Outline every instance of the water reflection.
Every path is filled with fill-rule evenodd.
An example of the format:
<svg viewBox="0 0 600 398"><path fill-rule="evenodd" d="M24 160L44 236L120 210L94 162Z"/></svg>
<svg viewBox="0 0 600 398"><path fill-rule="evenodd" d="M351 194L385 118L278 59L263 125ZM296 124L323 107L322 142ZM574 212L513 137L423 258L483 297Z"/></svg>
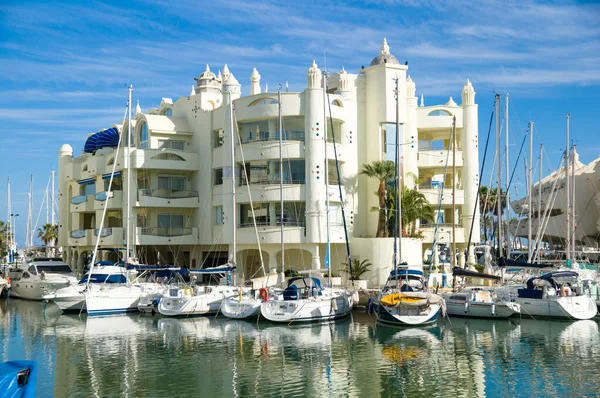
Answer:
<svg viewBox="0 0 600 398"><path fill-rule="evenodd" d="M600 368L600 331L595 321L557 322L526 319L504 320L453 319L429 328L400 329L375 324L374 319L358 312L344 322L315 325L276 325L208 317L176 319L145 316L83 317L62 315L55 307L27 301L0 300L0 316L3 360L32 359L40 363L39 396L263 396L505 396L516 395L553 396L557 395L580 396L599 392Z"/></svg>

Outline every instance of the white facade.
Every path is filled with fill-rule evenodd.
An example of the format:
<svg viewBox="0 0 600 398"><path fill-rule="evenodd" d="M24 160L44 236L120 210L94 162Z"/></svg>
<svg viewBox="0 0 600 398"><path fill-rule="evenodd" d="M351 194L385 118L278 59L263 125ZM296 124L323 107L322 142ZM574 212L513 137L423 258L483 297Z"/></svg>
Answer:
<svg viewBox="0 0 600 398"><path fill-rule="evenodd" d="M327 94L323 94L322 73L314 62L308 70L306 87L302 92L281 92L281 110L283 119L284 211L280 211L279 130L277 92L261 92L259 72L254 68L250 77L250 95L242 96L241 86L227 66L216 76L207 66L189 95L175 101L163 98L159 106L143 114L139 108L132 123L133 138L131 180L132 215L130 224L137 255L142 262L156 262L195 267L219 265L232 257L234 203L231 177L235 176L235 208L237 232L237 262L246 279L257 273L261 255L266 268L281 266L280 221L284 221L285 267L298 270L323 267L327 237L325 196L329 196L331 263L334 270L341 268L346 256L345 240L335 161L337 154L343 192L343 202L352 255L373 262L372 284L381 283L380 270L390 268L389 253L365 252L365 239L352 245L352 238L374 238L377 226L377 213L369 210L379 204L375 193L378 182L359 174L363 164L378 160L393 159L389 140L395 136L396 108L394 79L399 78L400 121L403 137L400 147L403 183L415 188L414 176L420 178L420 189L437 212L441 195L442 205L438 242L448 243L451 218L451 184L456 184L456 244L465 249L479 178L477 110L472 83L465 83L460 107L451 99L444 105L418 107L415 84L407 74L408 66L398 62L384 40L380 53L369 66L354 74L342 70L327 77ZM59 153L59 245L63 246L66 260L78 268L83 265L83 254L92 249L98 232L103 232L100 245L106 247L124 247L126 219L126 175L123 149L114 161L115 148L106 147L74 157L70 146L64 144ZM434 225L420 225L425 238L417 251L414 241L408 242L402 258L413 263L422 263L423 252L433 241ZM122 174L112 198L103 201L107 174L111 172L113 160ZM457 136L456 174L452 177L450 140L452 116L456 116ZM97 231L104 205L110 207L104 231ZM479 243L479 214L475 214L473 243ZM232 145L234 145L236 171L231 173ZM128 126L116 125L118 131L127 131ZM255 231L252 214L258 226Z"/></svg>

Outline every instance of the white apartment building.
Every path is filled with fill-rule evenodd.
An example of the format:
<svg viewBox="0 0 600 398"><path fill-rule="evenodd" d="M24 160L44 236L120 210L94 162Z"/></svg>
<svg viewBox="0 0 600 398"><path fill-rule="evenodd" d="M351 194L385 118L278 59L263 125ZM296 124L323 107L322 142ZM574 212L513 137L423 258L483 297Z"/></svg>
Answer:
<svg viewBox="0 0 600 398"><path fill-rule="evenodd" d="M258 70L251 72L249 95L242 96L242 86L226 66L217 75L208 68L198 76L190 94L175 100L163 97L159 106L143 113L138 105L132 122L131 168L125 167L127 149L123 144L115 160L116 144L120 132L127 132L130 126L119 124L87 137L84 153L75 157L68 143L59 150L59 239L66 261L79 270L100 234L100 247L124 247L127 221L127 172L131 173L130 239L141 263L174 264L196 268L220 265L233 257L233 222L236 227L236 262L245 279L257 274L261 263L268 269L281 268L281 221L283 225L285 269L323 268L327 238L326 213L329 208L329 233L332 269L339 270L346 257L342 204L353 257L372 261L371 284L379 284L391 269L392 238L375 238L378 213L370 210L378 205L377 181L360 174L363 165L377 160L394 159L396 116L395 78L399 87L400 158L403 184L415 188L415 175L421 181L417 189L423 192L438 216L438 242L455 241L460 249L465 249L478 187L478 115L474 89L468 80L462 89L462 105L458 105L450 98L446 105L418 106L415 84L407 74L408 66L391 54L385 38L380 52L367 67L354 74L342 70L327 77L325 94L322 73L314 61L307 71L307 86L302 92L281 92L282 127L279 123L278 92L262 92ZM424 240L402 239L402 258L412 263L422 263L424 250L431 247L435 225L420 225ZM280 204L279 129L283 130L283 210ZM451 136L453 115L456 119L456 174L452 174ZM452 184L456 185L456 234L451 236ZM105 195L114 161L118 172L109 197ZM479 214L476 210L472 243L479 243ZM343 195L341 202L336 169L336 153ZM108 207L103 230L99 229L104 206Z"/></svg>

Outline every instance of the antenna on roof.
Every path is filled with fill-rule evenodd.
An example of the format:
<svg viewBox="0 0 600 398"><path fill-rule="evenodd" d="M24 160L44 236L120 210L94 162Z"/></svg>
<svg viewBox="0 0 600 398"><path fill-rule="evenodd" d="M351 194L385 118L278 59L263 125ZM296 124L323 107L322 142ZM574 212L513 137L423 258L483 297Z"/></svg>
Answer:
<svg viewBox="0 0 600 398"><path fill-rule="evenodd" d="M289 91L289 87L287 79L285 84L286 90L287 93Z"/></svg>

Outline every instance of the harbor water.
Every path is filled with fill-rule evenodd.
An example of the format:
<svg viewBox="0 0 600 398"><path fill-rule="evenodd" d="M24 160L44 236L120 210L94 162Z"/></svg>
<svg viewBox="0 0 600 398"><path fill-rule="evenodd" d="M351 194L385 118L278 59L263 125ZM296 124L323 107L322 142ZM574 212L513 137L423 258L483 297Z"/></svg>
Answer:
<svg viewBox="0 0 600 398"><path fill-rule="evenodd" d="M141 314L100 317L65 315L54 305L13 299L0 299L0 334L2 361L25 359L38 361L37 397L327 397L331 396L488 397L526 396L563 397L599 396L600 392L600 330L596 320L567 322L524 319L497 320L445 319L430 328L399 329L376 325L374 318L363 312L355 312L351 319L333 323L314 325L283 325L229 320L221 317L206 317L175 319Z"/></svg>

